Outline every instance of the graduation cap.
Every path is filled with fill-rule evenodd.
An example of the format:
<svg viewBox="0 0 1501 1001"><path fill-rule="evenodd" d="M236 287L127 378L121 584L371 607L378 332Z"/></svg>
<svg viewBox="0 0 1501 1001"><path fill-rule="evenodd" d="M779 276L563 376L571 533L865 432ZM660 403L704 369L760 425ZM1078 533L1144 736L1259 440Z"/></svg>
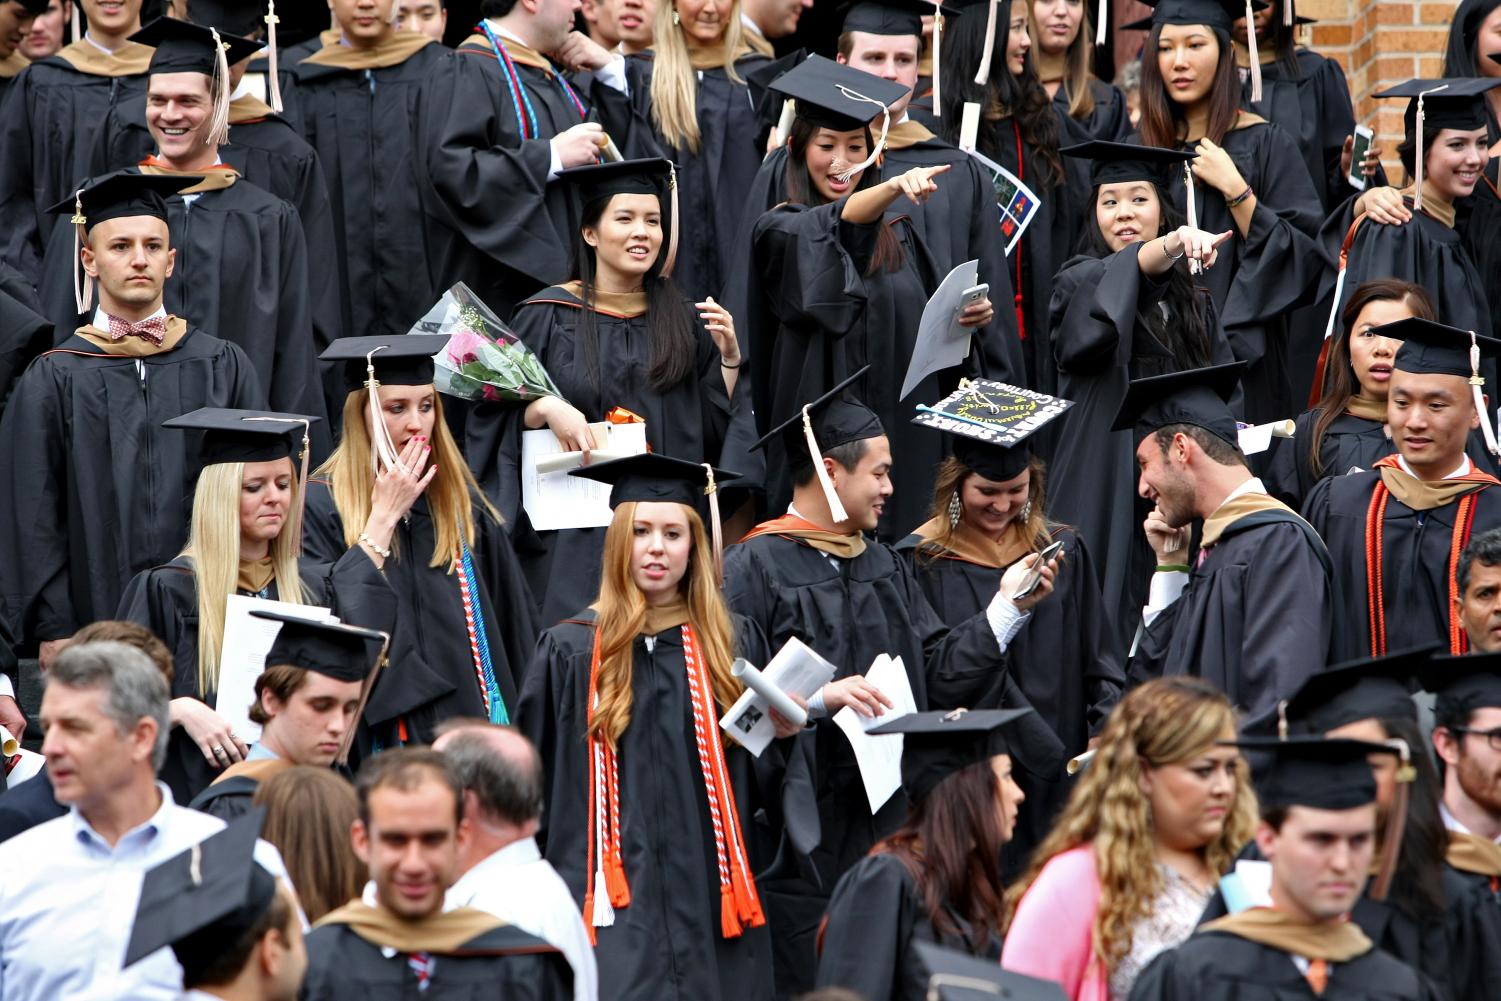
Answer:
<svg viewBox="0 0 1501 1001"><path fill-rule="evenodd" d="M677 252L679 221L676 174L674 164L665 158L657 157L589 164L560 171L556 178L573 184L585 204L618 194L647 194L657 196L668 219L667 241L661 252L663 262L661 273L664 277L671 276Z"/></svg>
<svg viewBox="0 0 1501 1001"><path fill-rule="evenodd" d="M345 362L344 380L347 390L352 392L362 388L373 388L371 384L420 386L432 384L435 377L434 357L446 347L449 337L445 335L400 334L402 335L350 337L336 339L320 355L320 360Z"/></svg>
<svg viewBox="0 0 1501 1001"><path fill-rule="evenodd" d="M904 735L901 764L902 784L912 802L923 799L950 775L972 764L987 760L998 754L1012 754L1020 741L1008 742L1005 728L1035 710L1029 708L1009 709L934 711L909 713L868 731L872 735Z"/></svg>
<svg viewBox="0 0 1501 1001"><path fill-rule="evenodd" d="M1131 381L1111 429L1116 431L1134 429L1138 441L1159 428L1177 424L1187 424L1200 427L1238 448L1238 425L1227 405L1245 368L1243 361Z"/></svg>
<svg viewBox="0 0 1501 1001"><path fill-rule="evenodd" d="M928 942L914 940L913 945L927 973L925 997L931 1001L994 1001L997 997L1010 1001L1066 1001L1067 996L1058 983L1005 970L994 959L981 959L969 954Z"/></svg>
<svg viewBox="0 0 1501 1001"><path fill-rule="evenodd" d="M716 469L706 463L699 464L655 453L645 453L581 467L570 471L570 475L611 484L610 505L612 510L627 502L671 502L685 505L702 514L702 501L707 498L716 573L722 578L722 529L717 492L722 483L742 478L742 474Z"/></svg>
<svg viewBox="0 0 1501 1001"><path fill-rule="evenodd" d="M890 124L890 107L903 99L909 91L901 85L818 55L811 56L772 82L769 90L795 100L797 116L817 126L839 132L852 132L867 126L878 114L883 117L880 131L870 153L862 163L853 166L839 176L845 180L876 162L884 148Z"/></svg>
<svg viewBox="0 0 1501 1001"><path fill-rule="evenodd" d="M46 12L49 6L50 0L19 0L26 14L32 16L40 16Z"/></svg>
<svg viewBox="0 0 1501 1001"><path fill-rule="evenodd" d="M207 956L220 955L260 921L272 903L277 890L275 878L254 860L254 850L266 812L259 806L196 845L147 871L143 877L134 921L123 964L126 968L170 945L179 959L186 958L196 967Z"/></svg>
<svg viewBox="0 0 1501 1001"><path fill-rule="evenodd" d="M1333 739L1312 735L1289 737L1285 739L1244 737L1222 744L1267 755L1268 759L1256 776L1257 793L1263 813L1272 808L1299 806L1325 810L1347 810L1373 803L1376 798L1376 783L1368 758L1373 753L1396 754L1396 749L1385 744L1349 739Z"/></svg>
<svg viewBox="0 0 1501 1001"><path fill-rule="evenodd" d="M774 428L752 445L752 450L764 448L775 436L782 435L788 461L794 471L811 463L826 498L834 521L843 523L848 517L821 461L826 451L851 442L882 436L886 433L877 415L846 390L869 371L870 366L866 365L837 384L826 393L802 407L800 413Z"/></svg>
<svg viewBox="0 0 1501 1001"><path fill-rule="evenodd" d="M1105 184L1139 181L1150 181L1165 190L1170 183L1174 169L1198 157L1196 152L1097 140L1093 140L1061 149L1062 155L1091 160L1090 183L1093 188Z"/></svg>
<svg viewBox="0 0 1501 1001"><path fill-rule="evenodd" d="M1427 79L1417 78L1376 93L1376 98L1409 98L1409 103L1404 113L1405 134L1413 141L1415 150L1414 163L1414 207L1421 210L1423 202L1423 130L1430 126L1437 130L1447 128L1468 131L1487 128L1486 92L1501 83L1501 79L1485 78L1463 78Z"/></svg>
<svg viewBox="0 0 1501 1001"><path fill-rule="evenodd" d="M1480 708L1501 708L1501 654L1474 653L1469 655L1441 656L1432 658L1422 674L1422 687L1436 696L1436 715L1449 717L1464 716Z"/></svg>
<svg viewBox="0 0 1501 1001"><path fill-rule="evenodd" d="M1480 421L1487 447L1492 455L1500 454L1483 393L1485 382L1480 373L1480 359L1501 357L1501 341L1426 319L1409 317L1374 328L1373 332L1381 336L1402 341L1393 361L1393 368L1410 374L1448 375L1467 379L1471 387L1474 405Z"/></svg>
<svg viewBox="0 0 1501 1001"><path fill-rule="evenodd" d="M280 114L284 110L278 75L278 52L277 29L280 19L276 12L276 0L190 0L188 15L193 22L247 38L255 37L263 28L267 60L267 85L272 110Z"/></svg>
<svg viewBox="0 0 1501 1001"><path fill-rule="evenodd" d="M384 633L341 623L315 622L273 611L254 610L250 613L253 617L283 623L265 658L266 665L287 665L318 673L342 682L362 681L368 676L378 660L380 649L388 637Z"/></svg>
<svg viewBox="0 0 1501 1001"><path fill-rule="evenodd" d="M922 16L929 15L955 14L956 9L928 0L858 0L845 9L842 32L860 32L884 36L922 36Z"/></svg>
<svg viewBox="0 0 1501 1001"><path fill-rule="evenodd" d="M931 407L922 406L912 423L952 434L955 458L971 471L993 482L1004 482L1019 476L1028 466L1031 456L1029 438L1073 406L1070 401L987 380L966 381L959 389Z"/></svg>
<svg viewBox="0 0 1501 1001"><path fill-rule="evenodd" d="M1306 679L1291 698L1278 705L1278 716L1282 731L1308 735L1320 735L1361 720L1389 718L1417 719L1417 708L1410 695L1414 685L1427 666L1436 647L1428 646L1379 657L1358 659L1337 664Z"/></svg>
<svg viewBox="0 0 1501 1001"><path fill-rule="evenodd" d="M1141 0L1154 8L1149 24L1196 25L1203 24L1228 36L1236 20L1245 18L1247 22L1247 42L1251 79L1251 102L1262 100L1262 80L1257 41L1254 26L1254 12L1269 6L1264 0Z"/></svg>

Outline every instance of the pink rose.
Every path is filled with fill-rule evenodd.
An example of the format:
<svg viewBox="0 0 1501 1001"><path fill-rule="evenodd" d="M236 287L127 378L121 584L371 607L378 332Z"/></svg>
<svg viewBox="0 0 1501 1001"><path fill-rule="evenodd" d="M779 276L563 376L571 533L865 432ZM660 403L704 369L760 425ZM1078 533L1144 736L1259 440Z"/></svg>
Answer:
<svg viewBox="0 0 1501 1001"><path fill-rule="evenodd" d="M485 343L483 338L469 330L462 330L452 335L446 349L450 358L456 365L461 366L477 362L479 357L479 350Z"/></svg>

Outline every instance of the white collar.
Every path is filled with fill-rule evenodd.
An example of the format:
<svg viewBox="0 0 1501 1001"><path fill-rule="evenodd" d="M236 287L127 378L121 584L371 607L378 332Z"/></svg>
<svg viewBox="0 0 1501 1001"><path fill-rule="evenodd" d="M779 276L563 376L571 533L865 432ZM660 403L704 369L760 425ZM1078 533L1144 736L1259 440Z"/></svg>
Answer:
<svg viewBox="0 0 1501 1001"><path fill-rule="evenodd" d="M1462 459L1460 466L1442 478L1446 479L1455 479L1468 474L1471 470L1471 462L1466 454ZM1417 475L1402 456L1398 453L1397 458L1400 466L1404 471L1417 478Z"/></svg>
<svg viewBox="0 0 1501 1001"><path fill-rule="evenodd" d="M752 31L759 36L764 37L764 33L757 22L742 10L741 17L742 25Z"/></svg>
<svg viewBox="0 0 1501 1001"><path fill-rule="evenodd" d="M1250 475L1246 480L1230 491L1222 503L1221 508L1236 498L1250 493L1266 493L1264 485L1260 479Z"/></svg>
<svg viewBox="0 0 1501 1001"><path fill-rule="evenodd" d="M507 40L515 42L529 48L534 48L530 44L503 26L498 18L489 18L484 21L495 34Z"/></svg>
<svg viewBox="0 0 1501 1001"><path fill-rule="evenodd" d="M1477 836L1452 814L1445 803L1441 801L1440 806L1441 819L1445 827L1449 831ZM1501 845L1501 838L1496 838L1495 842Z"/></svg>
<svg viewBox="0 0 1501 1001"><path fill-rule="evenodd" d="M109 55L113 55L116 50L105 47L93 38L91 32L85 31L83 39L99 50Z"/></svg>
<svg viewBox="0 0 1501 1001"><path fill-rule="evenodd" d="M122 841L139 831L151 830L154 836L160 834L169 824L172 812L176 807L170 788L164 782L158 781L154 783L161 800L157 810L145 821L121 835L116 841L114 847L118 847ZM108 843L93 827L77 806L70 806L69 815L75 837L85 833L91 838L103 843Z"/></svg>
<svg viewBox="0 0 1501 1001"><path fill-rule="evenodd" d="M108 331L110 315L100 307L96 307L92 320L92 326L101 331ZM168 315L163 306L159 305L157 310L142 320L157 318L165 319Z"/></svg>

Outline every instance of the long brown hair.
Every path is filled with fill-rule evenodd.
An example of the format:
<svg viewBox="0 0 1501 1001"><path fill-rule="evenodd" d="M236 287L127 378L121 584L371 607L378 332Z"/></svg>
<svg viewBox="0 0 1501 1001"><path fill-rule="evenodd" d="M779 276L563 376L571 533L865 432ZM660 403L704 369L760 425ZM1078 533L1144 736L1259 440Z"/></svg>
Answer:
<svg viewBox="0 0 1501 1001"><path fill-rule="evenodd" d="M1183 106L1171 98L1161 74L1157 51L1163 25L1153 25L1141 59L1142 76L1139 94L1141 111L1139 129L1142 145L1175 148L1185 139L1187 126ZM1210 28L1220 48L1214 76L1207 94L1209 112L1205 135L1215 143L1221 143L1225 134L1234 126L1238 116L1241 90L1229 35L1216 28Z"/></svg>
<svg viewBox="0 0 1501 1001"><path fill-rule="evenodd" d="M1075 39L1069 45L1064 55L1064 72L1059 84L1068 98L1068 114L1073 119L1083 121L1088 119L1095 107L1091 83L1095 78L1092 68L1094 51L1093 33L1091 29L1091 2L1082 0L1083 13ZM1034 47L1040 47L1039 28L1030 0L1026 0L1029 10L1028 25Z"/></svg>
<svg viewBox="0 0 1501 1001"><path fill-rule="evenodd" d="M1423 287L1397 278L1384 278L1361 283L1352 293L1341 314L1343 335L1333 338L1325 368L1324 392L1315 406L1319 413L1308 441L1310 468L1315 479L1322 477L1324 469L1322 450L1323 439L1332 423L1342 415L1359 388L1352 364L1350 346L1356 320L1368 304L1380 301L1404 302L1415 317L1427 320L1436 320L1436 313L1430 297Z"/></svg>
<svg viewBox="0 0 1501 1001"><path fill-rule="evenodd" d="M787 144L788 156L784 174L784 187L788 203L817 207L826 202L812 182L807 166L807 148L821 127L802 117L795 117L790 129ZM896 272L903 265L905 255L889 223L883 220L878 229L876 245L865 275L873 275L879 272ZM864 190L882 181L879 161L864 170L854 190ZM867 150L874 148L875 139L870 127L866 125L863 130Z"/></svg>
<svg viewBox="0 0 1501 1001"><path fill-rule="evenodd" d="M959 493L968 478L977 474L951 455L943 461L936 475L930 519L939 519L941 527L937 536L920 544L916 550L919 560L929 561L940 557L952 544L954 529L948 519L948 512L954 496ZM1046 515L1045 465L1040 458L1032 456L1027 467L1030 472L1028 500L1031 506L1026 521L1013 520L1007 528L1003 549L1019 544L1038 552L1047 545L1057 525L1049 521Z"/></svg>
<svg viewBox="0 0 1501 1001"><path fill-rule="evenodd" d="M617 507L605 536L599 596L594 604L599 632L600 662L596 692L599 700L590 720L589 737L601 736L615 747L632 718L633 646L646 624L647 608L645 597L632 578L632 556L636 502L626 502ZM688 566L679 586L720 713L726 711L742 693L742 684L730 673L733 660L733 629L729 611L714 576L712 551L701 519L694 509L681 505L693 541Z"/></svg>
<svg viewBox="0 0 1501 1001"><path fill-rule="evenodd" d="M314 923L327 913L359 897L367 877L366 869L353 852L349 831L359 812L356 793L350 784L330 769L297 765L280 772L260 783L253 796L253 805L267 807L261 836L279 850L308 921Z"/></svg>
<svg viewBox="0 0 1501 1001"><path fill-rule="evenodd" d="M1006 840L999 821L1000 782L989 760L973 763L948 776L910 810L904 826L874 847L871 854L888 853L897 857L913 876L919 897L935 928L944 934L957 935L961 932L951 915L958 914L971 928L971 948L980 949L991 935L999 936L1005 920L1005 894L998 861Z"/></svg>
<svg viewBox="0 0 1501 1001"><path fill-rule="evenodd" d="M1110 971L1130 952L1135 921L1146 916L1162 887L1149 804L1140 784L1144 767L1181 763L1201 755L1235 729L1235 713L1227 698L1207 683L1189 676L1153 679L1128 692L1107 719L1095 756L1078 781L1054 827L1034 853L1027 873L1008 891L1008 903L1013 909L1050 859L1066 851L1091 843L1100 892L1092 934L1093 955ZM1237 787L1221 833L1203 849L1206 864L1216 875L1228 871L1240 849L1253 837L1258 808L1243 759L1236 759Z"/></svg>

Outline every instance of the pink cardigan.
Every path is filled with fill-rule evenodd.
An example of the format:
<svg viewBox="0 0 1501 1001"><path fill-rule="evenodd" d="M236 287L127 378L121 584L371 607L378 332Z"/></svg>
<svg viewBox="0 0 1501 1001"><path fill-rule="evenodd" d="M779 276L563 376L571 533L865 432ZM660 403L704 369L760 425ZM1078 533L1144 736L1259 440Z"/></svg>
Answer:
<svg viewBox="0 0 1501 1001"><path fill-rule="evenodd" d="M1100 893L1092 844L1085 844L1057 855L1046 864L1019 903L1005 940L1001 964L1005 969L1058 982L1070 1001L1109 1001L1108 979L1103 965L1096 961L1092 949L1092 934Z"/></svg>

